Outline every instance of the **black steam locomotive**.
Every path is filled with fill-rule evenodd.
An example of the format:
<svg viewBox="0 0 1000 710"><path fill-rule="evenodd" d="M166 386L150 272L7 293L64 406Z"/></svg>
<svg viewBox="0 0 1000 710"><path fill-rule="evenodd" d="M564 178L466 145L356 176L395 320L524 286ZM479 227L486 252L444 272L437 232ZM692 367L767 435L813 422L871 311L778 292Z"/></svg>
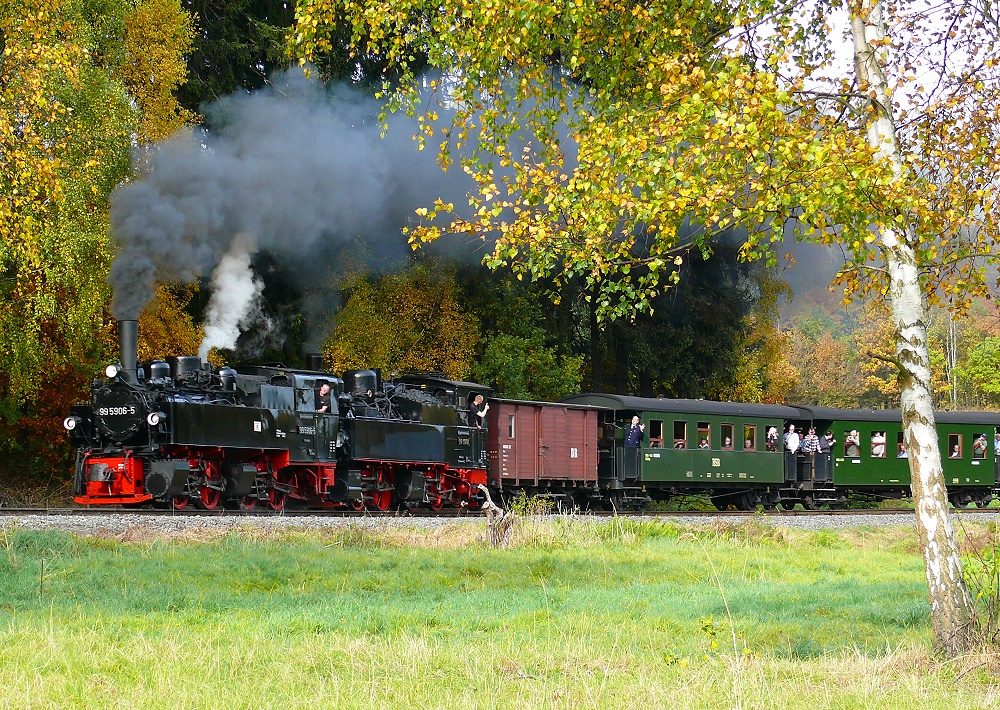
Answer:
<svg viewBox="0 0 1000 710"><path fill-rule="evenodd" d="M224 504L250 509L263 505L281 511L290 498L313 506L387 509L396 502L412 507L479 506L484 499L478 486L487 484L485 431L468 425L462 406L471 394L488 391L479 385L430 376L411 376L384 382L374 370L348 371L342 379L320 371L267 366L244 369L214 368L192 355L136 364L137 322L119 322L122 363L107 367L104 378L94 379L90 405L74 407L64 423L78 452L75 473L75 500L82 504L156 505L181 509L193 504L208 510Z"/></svg>

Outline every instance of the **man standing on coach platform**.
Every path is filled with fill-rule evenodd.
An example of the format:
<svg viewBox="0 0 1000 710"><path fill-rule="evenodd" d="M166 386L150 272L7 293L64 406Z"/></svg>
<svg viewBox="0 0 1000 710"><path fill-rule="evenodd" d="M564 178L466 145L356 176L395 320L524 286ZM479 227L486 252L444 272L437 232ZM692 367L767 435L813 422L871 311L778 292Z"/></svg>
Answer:
<svg viewBox="0 0 1000 710"><path fill-rule="evenodd" d="M639 447L643 438L645 425L640 423L639 416L633 416L630 424L627 430L625 444L626 447Z"/></svg>

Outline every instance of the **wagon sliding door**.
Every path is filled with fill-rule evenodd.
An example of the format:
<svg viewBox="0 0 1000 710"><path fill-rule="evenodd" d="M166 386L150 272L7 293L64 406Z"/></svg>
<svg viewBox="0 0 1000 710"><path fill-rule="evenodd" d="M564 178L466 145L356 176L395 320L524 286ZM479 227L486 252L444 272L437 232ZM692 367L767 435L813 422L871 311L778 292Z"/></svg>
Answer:
<svg viewBox="0 0 1000 710"><path fill-rule="evenodd" d="M596 412L559 406L543 406L540 411L538 428L539 456L539 476L548 479L559 479L579 481L591 481L596 479L597 455L592 437L596 427Z"/></svg>

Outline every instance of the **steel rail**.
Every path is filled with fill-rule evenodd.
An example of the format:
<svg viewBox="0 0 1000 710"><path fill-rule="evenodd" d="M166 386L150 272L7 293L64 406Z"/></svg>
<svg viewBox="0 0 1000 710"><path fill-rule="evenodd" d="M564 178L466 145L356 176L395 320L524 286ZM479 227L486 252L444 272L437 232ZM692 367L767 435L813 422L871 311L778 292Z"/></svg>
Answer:
<svg viewBox="0 0 1000 710"><path fill-rule="evenodd" d="M181 510L109 507L95 508L0 508L0 516L36 516L40 517L122 515L146 517L209 517L232 518L279 517L295 518L304 517L414 519L429 518L483 519L482 512L465 509L444 510L437 513L423 510L405 511L369 511L308 509L243 511L222 509L210 510L189 509ZM911 514L915 511L911 509L849 509L843 510L739 511L583 511L572 513L538 513L528 517L547 517L570 516L581 518L646 517L685 518L714 517L766 517L853 516L866 515L873 516ZM954 509L949 512L958 515L1000 515L1000 508L972 509Z"/></svg>

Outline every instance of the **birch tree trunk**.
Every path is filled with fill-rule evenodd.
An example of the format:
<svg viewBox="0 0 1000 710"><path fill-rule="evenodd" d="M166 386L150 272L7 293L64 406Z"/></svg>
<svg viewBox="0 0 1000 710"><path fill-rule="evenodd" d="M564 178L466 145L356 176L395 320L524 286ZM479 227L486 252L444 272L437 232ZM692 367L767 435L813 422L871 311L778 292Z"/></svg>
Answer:
<svg viewBox="0 0 1000 710"><path fill-rule="evenodd" d="M908 453L919 545L925 560L935 649L953 657L966 650L971 642L974 608L964 582L956 538L947 510L947 495L934 416L926 326L927 310L914 249L915 235L911 226L900 231L884 228L878 234L890 281L890 302L896 337L896 357L900 375L901 405L905 442ZM898 178L902 179L906 169L898 140L892 111L893 91L885 76L885 0L852 0L849 7L858 85L871 96L872 111L868 126L868 140L877 160L889 160Z"/></svg>

